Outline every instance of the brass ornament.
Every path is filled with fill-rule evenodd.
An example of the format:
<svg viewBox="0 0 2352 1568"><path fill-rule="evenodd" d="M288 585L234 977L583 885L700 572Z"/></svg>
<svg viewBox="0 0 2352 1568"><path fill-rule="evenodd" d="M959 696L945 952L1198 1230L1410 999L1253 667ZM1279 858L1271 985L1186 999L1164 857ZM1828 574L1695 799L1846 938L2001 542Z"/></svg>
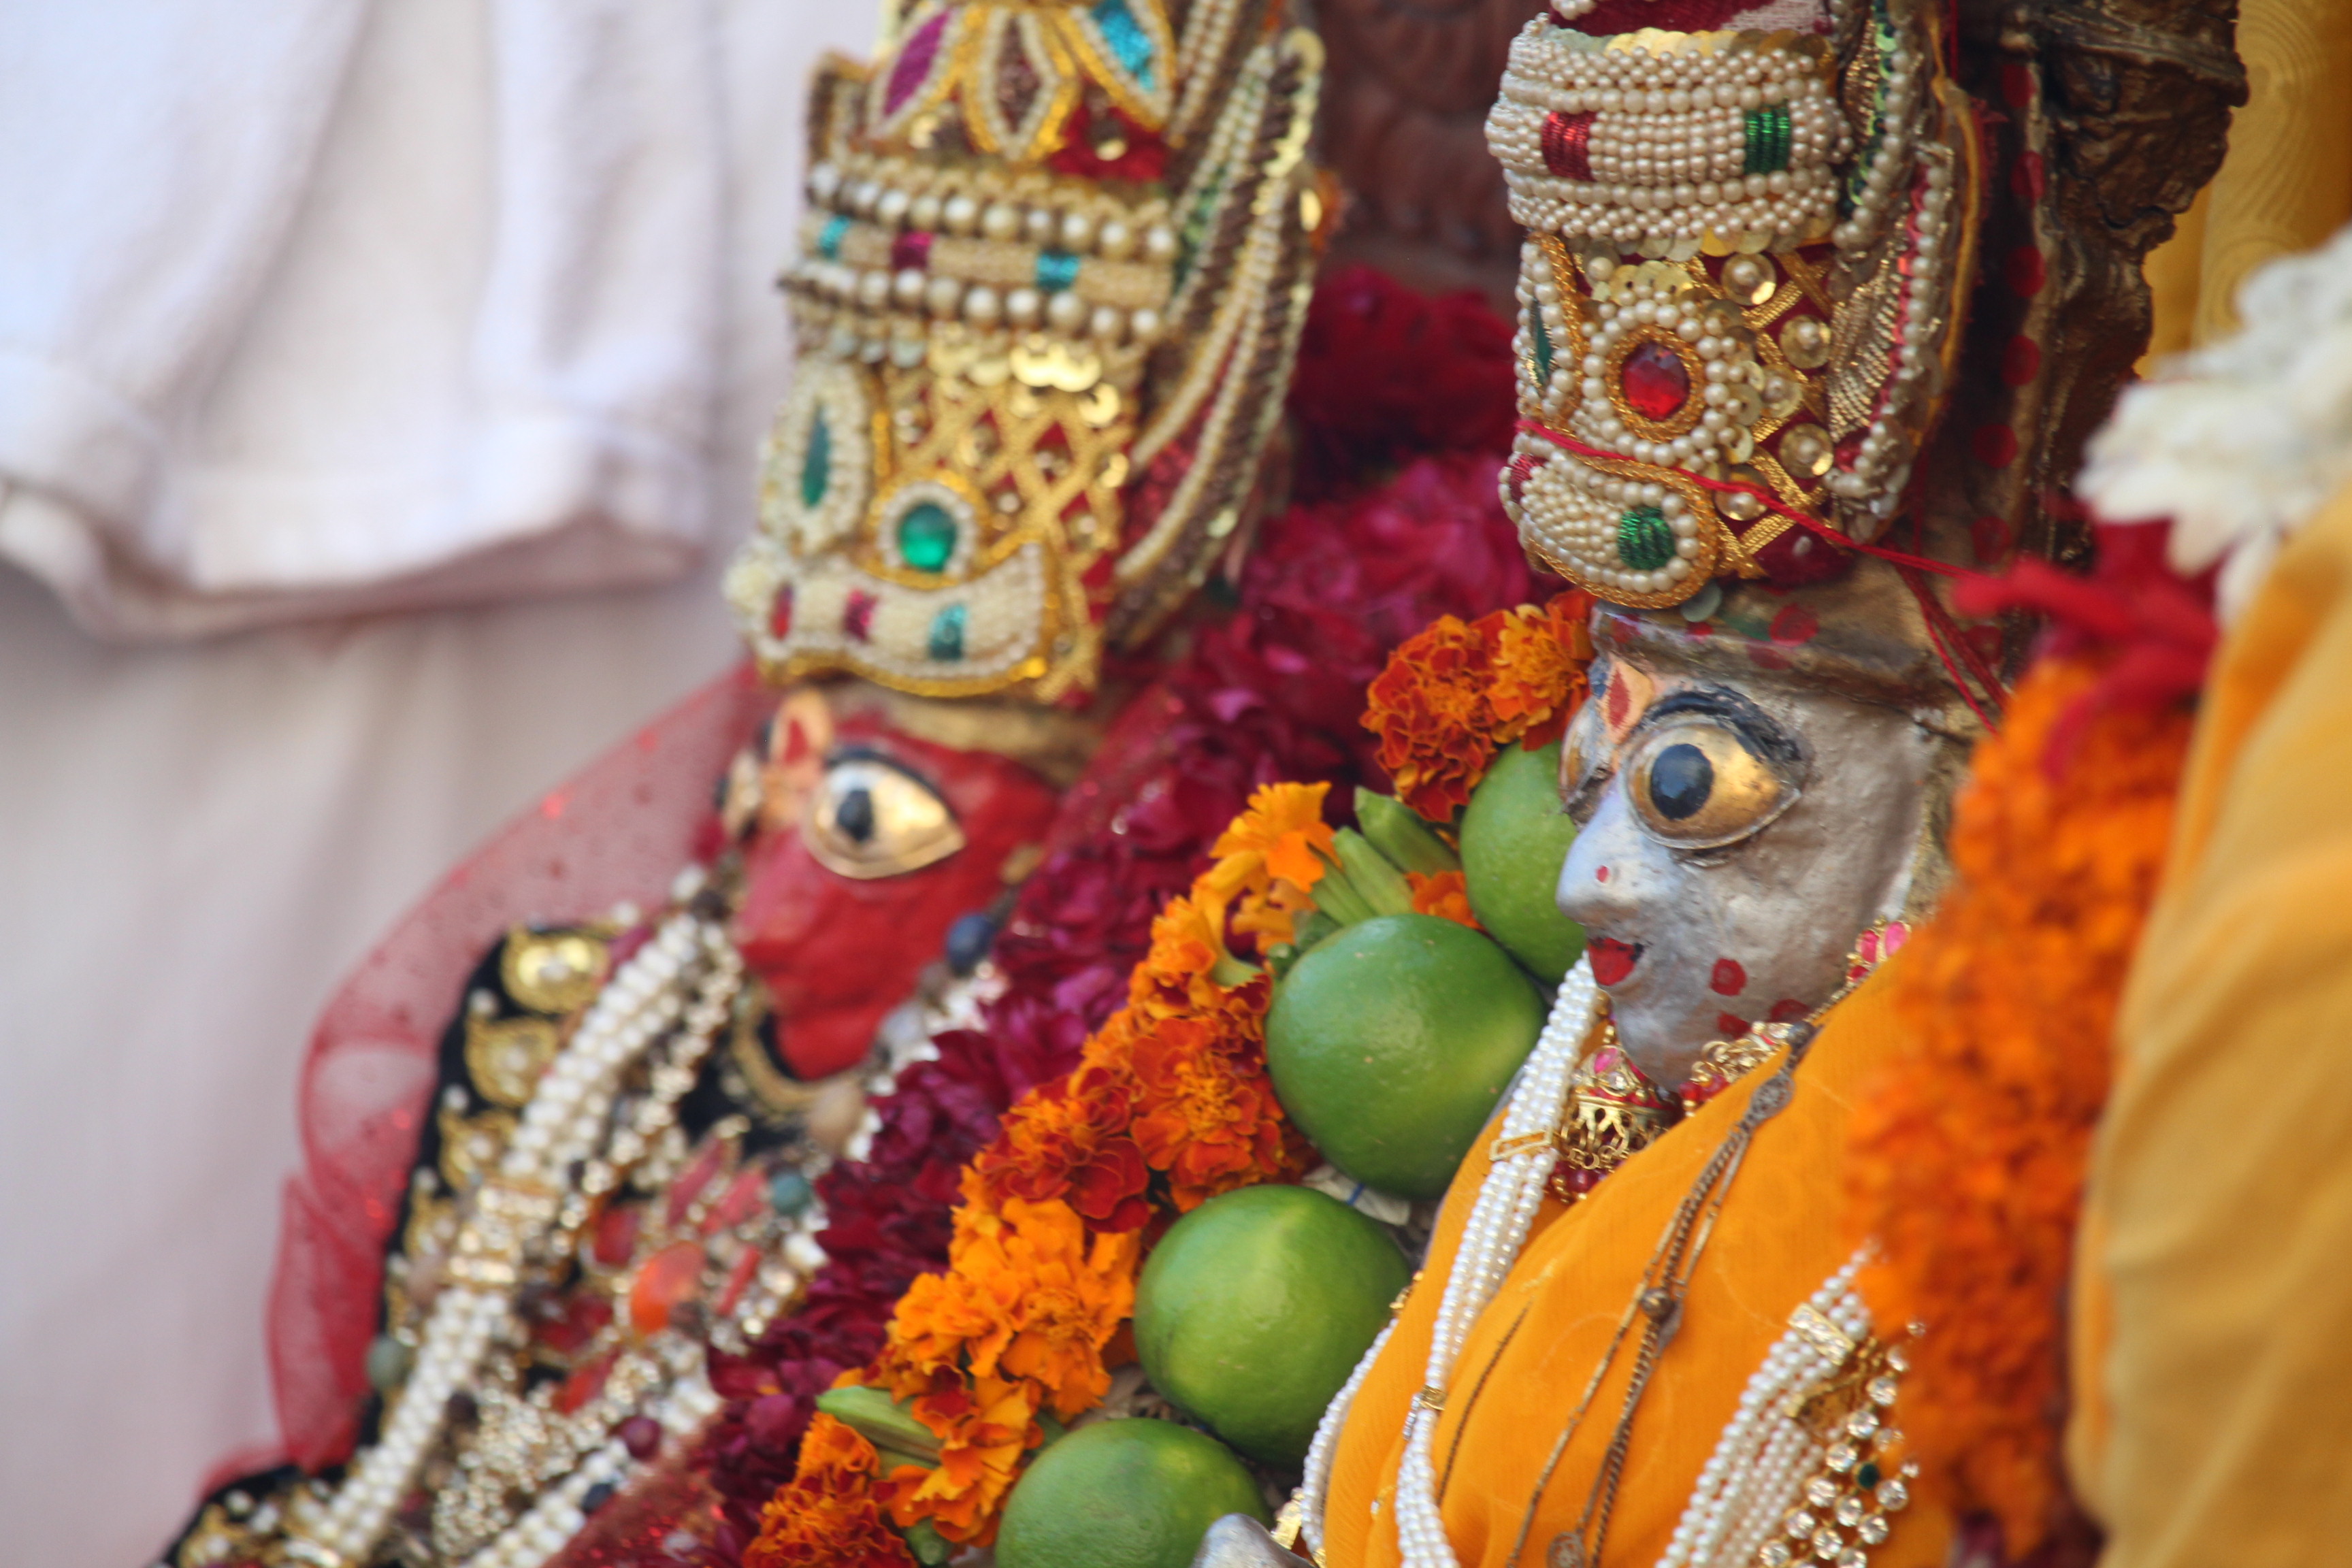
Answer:
<svg viewBox="0 0 2352 1568"><path fill-rule="evenodd" d="M504 1020L468 1016L465 1023L464 1054L468 1075L477 1091L490 1103L515 1110L528 1103L539 1078L560 1050L561 1037L557 1025L548 1017L525 1016Z"/></svg>
<svg viewBox="0 0 2352 1568"><path fill-rule="evenodd" d="M574 930L541 932L517 927L509 936L500 959L501 984L517 1005L536 1013L560 1016L589 1005L600 989L606 965L606 943L593 935Z"/></svg>

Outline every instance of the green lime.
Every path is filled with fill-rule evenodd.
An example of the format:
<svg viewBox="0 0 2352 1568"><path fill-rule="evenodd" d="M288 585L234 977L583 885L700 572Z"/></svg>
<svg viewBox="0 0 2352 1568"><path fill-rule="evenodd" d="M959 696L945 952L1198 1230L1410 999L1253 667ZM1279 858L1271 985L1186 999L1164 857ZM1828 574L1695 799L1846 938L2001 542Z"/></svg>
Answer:
<svg viewBox="0 0 2352 1568"><path fill-rule="evenodd" d="M1215 1520L1236 1511L1269 1522L1263 1494L1249 1472L1221 1443L1200 1432L1169 1422L1139 1417L1105 1421L1080 1428L1044 1449L1016 1484L1007 1502L994 1550L997 1568L1187 1568L1205 1531Z"/></svg>
<svg viewBox="0 0 2352 1568"><path fill-rule="evenodd" d="M1548 983L1557 985L1583 950L1583 929L1560 912L1556 900L1559 873L1577 829L1561 809L1558 783L1559 747L1557 742L1531 752L1516 743L1500 752L1473 794L1461 826L1459 843L1469 902L1480 923L1523 964Z"/></svg>
<svg viewBox="0 0 2352 1568"><path fill-rule="evenodd" d="M1410 1199L1438 1198L1543 1026L1544 1004L1524 973L1488 938L1450 920L1408 913L1377 918L1344 928L1299 957L1276 989L1266 1027L1267 1058L1274 1087L1284 1108L1334 1165L1377 1190Z"/></svg>
<svg viewBox="0 0 2352 1568"><path fill-rule="evenodd" d="M1321 1192L1291 1185L1259 1185L1221 1194L1176 1222L1152 1253L1138 1285L1134 1330L1142 1364L1155 1388L1244 1454L1268 1463L1294 1466L1303 1460L1321 1415L1387 1320L1388 1309L1410 1278L1405 1260L1383 1226Z"/></svg>

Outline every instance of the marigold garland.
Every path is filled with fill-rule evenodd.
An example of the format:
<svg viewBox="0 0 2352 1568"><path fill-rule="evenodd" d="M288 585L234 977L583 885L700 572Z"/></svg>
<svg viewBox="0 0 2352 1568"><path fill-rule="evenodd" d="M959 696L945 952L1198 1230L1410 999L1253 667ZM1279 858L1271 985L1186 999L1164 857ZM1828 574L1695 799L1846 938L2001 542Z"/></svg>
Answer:
<svg viewBox="0 0 2352 1568"><path fill-rule="evenodd" d="M874 1488L880 1462L873 1444L845 1425L821 1414L813 1419L802 1446L798 1474L765 1505L760 1534L743 1553L743 1568L915 1568L916 1561L900 1536L886 1523Z"/></svg>
<svg viewBox="0 0 2352 1568"><path fill-rule="evenodd" d="M2013 693L2002 730L1978 746L1970 782L1957 804L1951 843L1957 882L1889 979L1906 1044L1856 1110L1847 1189L1856 1233L1876 1237L1883 1253L1863 1286L1888 1333L1915 1318L1927 1322L1905 1399L1913 1450L1937 1467L1962 1512L1990 1512L2001 1521L2006 1560L2019 1562L2075 1529L2059 1461L2065 1393L2063 1313L2090 1138L2108 1090L2112 1030L2123 982L2161 870L2191 718L2181 707L2085 709L2112 659L2082 654L2042 660ZM2062 772L2051 767L2053 737L2072 735Z"/></svg>
<svg viewBox="0 0 2352 1568"><path fill-rule="evenodd" d="M1217 842L1218 858L1153 921L1150 951L1129 977L1128 1002L1085 1043L1076 1068L1028 1092L1005 1112L998 1134L966 1168L946 1268L917 1277L897 1304L883 1351L856 1380L887 1389L940 1439L937 1467L903 1467L886 1476L837 1462L833 1434L763 1513L756 1551L781 1565L811 1542L851 1540L866 1520L857 1497L904 1530L927 1522L949 1542L986 1546L1025 1455L1044 1441L1041 1411L1067 1420L1099 1404L1110 1385L1105 1353L1131 1316L1144 1228L1239 1186L1298 1179L1313 1163L1312 1149L1284 1116L1266 1074L1263 1043L1269 980L1226 948L1229 902L1255 899L1265 912L1284 886L1302 893L1322 873L1312 851L1333 842L1321 814L1328 785L1263 784ZM1288 935L1287 919L1259 922L1260 942Z"/></svg>
<svg viewBox="0 0 2352 1568"><path fill-rule="evenodd" d="M1394 782L1397 797L1429 821L1451 821L1500 749L1517 741L1539 747L1557 738L1585 696L1587 668L1595 654L1589 635L1591 595L1571 589L1544 605L1498 611L1470 623L1446 616L1399 647L1370 688L1364 725L1380 738L1376 758Z"/></svg>

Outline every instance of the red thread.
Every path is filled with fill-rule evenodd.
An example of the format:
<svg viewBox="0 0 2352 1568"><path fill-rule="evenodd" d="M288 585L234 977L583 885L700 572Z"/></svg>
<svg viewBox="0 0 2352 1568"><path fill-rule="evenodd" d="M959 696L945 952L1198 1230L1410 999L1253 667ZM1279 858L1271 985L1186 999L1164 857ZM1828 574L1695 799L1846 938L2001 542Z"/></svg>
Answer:
<svg viewBox="0 0 2352 1568"><path fill-rule="evenodd" d="M1554 110L1548 115L1541 129L1541 146L1546 167L1554 176L1589 183L1592 178L1590 162L1590 137L1595 115L1591 110L1574 113Z"/></svg>
<svg viewBox="0 0 2352 1568"><path fill-rule="evenodd" d="M1682 478L1714 493L1746 495L1838 548L1859 552L1895 564L1958 578L1970 578L1979 574L1956 565L1853 540L1808 514L1788 507L1771 494L1748 485L1714 479L1680 470ZM1622 462L1622 455L1593 447L1532 420L1520 420L1517 429L1543 437L1571 455Z"/></svg>

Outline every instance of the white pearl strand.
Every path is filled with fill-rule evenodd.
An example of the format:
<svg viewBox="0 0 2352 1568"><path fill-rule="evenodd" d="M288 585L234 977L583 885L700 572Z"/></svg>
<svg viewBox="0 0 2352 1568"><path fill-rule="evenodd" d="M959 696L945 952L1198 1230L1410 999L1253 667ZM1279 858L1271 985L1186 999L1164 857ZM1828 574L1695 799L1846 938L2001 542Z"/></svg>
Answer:
<svg viewBox="0 0 2352 1568"><path fill-rule="evenodd" d="M1319 1422L1304 1465L1301 1486L1296 1495L1304 1540L1319 1547L1323 1539L1326 1505L1337 1443L1359 1390L1387 1345L1395 1327L1393 1316L1360 1360L1345 1384L1328 1406Z"/></svg>
<svg viewBox="0 0 2352 1568"><path fill-rule="evenodd" d="M1502 90L1486 122L1489 147L1505 167L1513 218L1530 230L1607 240L1648 255L1693 254L1708 233L1747 250L1797 244L1828 233L1835 218L1837 180L1831 164L1846 150L1846 130L1832 97L1827 58L1805 47L1782 47L1725 51L1707 35L1693 35L1667 52L1609 47L1540 14L1513 40ZM1552 112L1593 114L1587 138L1590 181L1552 174L1542 152L1544 121ZM1790 121L1786 167L1769 173L1747 174L1746 114L1774 105L1784 107Z"/></svg>
<svg viewBox="0 0 2352 1568"><path fill-rule="evenodd" d="M1560 1117L1581 1050L1598 1011L1601 995L1583 958L1563 980L1522 1081L1505 1114L1498 1141L1508 1152L1494 1163L1483 1184L1461 1237L1439 1306L1421 1395L1417 1395L1405 1425L1405 1452L1397 1481L1395 1520L1402 1559L1408 1568L1456 1568L1437 1506L1432 1446L1441 1399L1470 1331L1517 1259L1557 1157L1549 1138ZM1319 1482L1315 1509L1320 1521Z"/></svg>
<svg viewBox="0 0 2352 1568"><path fill-rule="evenodd" d="M537 1086L494 1181L485 1184L452 1255L451 1279L435 1300L412 1374L390 1406L380 1438L323 1505L300 1493L289 1526L289 1552L300 1560L331 1564L361 1563L384 1529L441 1430L450 1396L470 1382L488 1344L509 1326L513 1310L500 1279L510 1284L531 1234L554 1215L551 1194L562 1189L568 1164L593 1145L625 1068L676 1025L686 1007L682 977L698 955L731 954L721 924L683 910L670 918L598 995L565 1050Z"/></svg>
<svg viewBox="0 0 2352 1568"><path fill-rule="evenodd" d="M1871 1332L1870 1312L1851 1286L1869 1252L1866 1246L1815 1291L1769 1352L1743 1391L1736 1412L1703 1468L1691 1498L1656 1568L1744 1568L1787 1517L1807 1479L1827 1452L1784 1403L1824 1383ZM1844 1349L1819 1329L1823 1320L1844 1337Z"/></svg>

